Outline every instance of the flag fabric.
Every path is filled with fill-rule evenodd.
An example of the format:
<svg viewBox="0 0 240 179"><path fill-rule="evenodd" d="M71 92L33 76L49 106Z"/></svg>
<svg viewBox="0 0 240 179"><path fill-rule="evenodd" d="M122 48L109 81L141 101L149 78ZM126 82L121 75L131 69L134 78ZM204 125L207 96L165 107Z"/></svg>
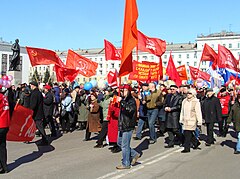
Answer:
<svg viewBox="0 0 240 179"><path fill-rule="evenodd" d="M133 66L132 65L132 52L133 48L137 46L137 24L138 12L136 0L126 0L125 3L125 7L124 26L123 32L122 49L122 56L120 69L119 73L119 77L129 74L132 70Z"/></svg>
<svg viewBox="0 0 240 179"><path fill-rule="evenodd" d="M163 58L159 57L159 71L160 81L163 77L163 70L162 59Z"/></svg>
<svg viewBox="0 0 240 179"><path fill-rule="evenodd" d="M113 88L117 87L118 85L117 78L118 74L117 76L117 70L115 69L114 73L113 71L109 71L108 75L107 76L108 85Z"/></svg>
<svg viewBox="0 0 240 179"><path fill-rule="evenodd" d="M120 49L116 49L114 45L108 41L104 39L105 53L105 59L108 60L121 60L122 56L122 50Z"/></svg>
<svg viewBox="0 0 240 179"><path fill-rule="evenodd" d="M11 122L7 136L7 140L10 141L18 141L20 142L31 141L33 140L35 136L36 128L35 123L32 117L33 113L34 112L30 109L29 109L17 104L17 105L14 110L12 115Z"/></svg>
<svg viewBox="0 0 240 179"><path fill-rule="evenodd" d="M66 64L66 68L74 69L79 70L79 73L84 76L86 77L90 77L96 75L96 71L98 66L98 63L94 62L87 58L80 55L73 51L69 49L68 52L67 60Z"/></svg>
<svg viewBox="0 0 240 179"><path fill-rule="evenodd" d="M196 68L189 66L190 73L192 80L197 80L195 79L200 78L204 80L210 81L211 76L207 73L202 71L197 68Z"/></svg>
<svg viewBox="0 0 240 179"><path fill-rule="evenodd" d="M145 35L142 32L138 31L138 49L145 52L148 52L157 56L160 57L165 53L166 49L166 41L156 38L152 38Z"/></svg>
<svg viewBox="0 0 240 179"><path fill-rule="evenodd" d="M175 66L173 61L171 53L170 54L170 55L167 67L166 69L166 73L169 77L169 78L175 82L177 86L179 86L183 83L182 82Z"/></svg>
<svg viewBox="0 0 240 179"><path fill-rule="evenodd" d="M200 61L201 64L201 61L208 61L212 62L212 66L213 70L215 70L217 66L218 56L218 55L209 45L205 43L202 54Z"/></svg>
<svg viewBox="0 0 240 179"><path fill-rule="evenodd" d="M40 48L26 47L27 52L29 56L30 61L32 66L40 65L44 65L57 64L61 66L64 65L64 64L55 52L51 50L45 49Z"/></svg>
<svg viewBox="0 0 240 179"><path fill-rule="evenodd" d="M54 69L55 67L55 70L58 83L59 82L64 82L66 80L70 80L68 81L73 82L78 75L79 74L79 70L78 70L71 68L64 67L57 65L55 65Z"/></svg>
<svg viewBox="0 0 240 179"><path fill-rule="evenodd" d="M229 68L227 69L232 70L236 72L240 71L238 69L238 61L233 55L230 50L223 46L219 45L218 46L218 67L221 68Z"/></svg>
<svg viewBox="0 0 240 179"><path fill-rule="evenodd" d="M177 69L177 73L178 71L181 80L188 80L188 78L185 65L181 65L183 66L179 66Z"/></svg>

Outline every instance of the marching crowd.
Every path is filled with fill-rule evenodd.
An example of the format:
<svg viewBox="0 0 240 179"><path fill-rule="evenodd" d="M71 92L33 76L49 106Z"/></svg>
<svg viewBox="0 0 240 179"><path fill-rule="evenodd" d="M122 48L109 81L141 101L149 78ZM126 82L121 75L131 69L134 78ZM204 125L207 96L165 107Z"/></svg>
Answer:
<svg viewBox="0 0 240 179"><path fill-rule="evenodd" d="M235 89L229 89L223 85L217 94L212 88L195 88L194 86L186 85L179 86L173 85L168 87L163 84L156 85L155 83L143 83L136 87L128 83L116 88L107 87L103 89L93 88L90 90L84 90L84 85L68 85L64 83L59 86L57 82L51 86L47 84L41 90L38 83L34 81L29 84L20 84L15 90L15 85L7 89L0 87L0 173L7 173L7 160L6 137L10 123L10 117L12 114L16 103L33 110L33 116L37 129L36 135L42 136L41 142L37 145L50 145L49 137L54 137L77 130L85 130L85 136L84 141L88 141L92 139L90 134L97 134L97 143L93 148L103 148L105 139L107 144L113 145L110 150L114 153L122 151L122 164L116 167L118 169L128 169L135 164L141 155L136 151L130 147L131 137L135 140L142 140L145 128L149 128L149 144L153 144L157 142L157 138L164 136L167 132L168 138L166 148L173 148L175 144L183 147L182 153L189 153L191 148L198 149L201 144L199 138L201 131L201 125L206 125L207 132L205 142L206 147L214 144L216 140L214 137L214 124L218 123L218 129L217 136L226 137L230 123L233 123L234 128L238 136L238 140L234 154L240 154L240 93ZM48 126L51 132L50 136L46 135L45 128ZM136 136L132 137L134 129L136 132Z"/></svg>

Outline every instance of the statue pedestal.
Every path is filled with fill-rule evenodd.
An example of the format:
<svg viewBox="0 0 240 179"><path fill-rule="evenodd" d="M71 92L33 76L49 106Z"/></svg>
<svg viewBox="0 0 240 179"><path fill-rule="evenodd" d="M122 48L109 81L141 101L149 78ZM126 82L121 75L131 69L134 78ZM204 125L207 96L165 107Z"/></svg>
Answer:
<svg viewBox="0 0 240 179"><path fill-rule="evenodd" d="M9 75L13 76L12 85L17 85L22 83L22 71L9 71L8 70L7 75Z"/></svg>

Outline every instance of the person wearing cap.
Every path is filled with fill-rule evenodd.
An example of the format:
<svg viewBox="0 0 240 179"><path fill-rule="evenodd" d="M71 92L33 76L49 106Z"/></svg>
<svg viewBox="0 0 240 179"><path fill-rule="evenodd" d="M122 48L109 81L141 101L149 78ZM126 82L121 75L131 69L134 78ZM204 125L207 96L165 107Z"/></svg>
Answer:
<svg viewBox="0 0 240 179"><path fill-rule="evenodd" d="M51 130L51 135L52 137L56 137L57 136L56 129L53 118L54 101L54 95L51 90L53 88L49 85L45 85L44 88L44 93L45 95L43 99L43 109L46 123L45 125L49 124L50 132Z"/></svg>
<svg viewBox="0 0 240 179"><path fill-rule="evenodd" d="M91 100L91 102L88 107L89 112L88 117L87 125L86 130L85 137L84 141L89 141L91 136L91 132L99 132L101 131L100 116L100 107L97 101L98 96L97 93L93 92L92 92L90 96Z"/></svg>
<svg viewBox="0 0 240 179"><path fill-rule="evenodd" d="M218 122L219 126L219 132L218 136L221 137L226 137L226 135L228 131L227 124L227 120L231 104L229 92L228 94L226 87L222 87L219 92L218 97L220 101L222 110L222 120Z"/></svg>
<svg viewBox="0 0 240 179"><path fill-rule="evenodd" d="M61 118L60 116L62 128L63 133L67 133L70 132L71 122L70 120L72 116L72 110L71 106L72 102L72 98L71 97L69 88L65 88L63 91L63 95L62 96L64 97L61 102Z"/></svg>
<svg viewBox="0 0 240 179"><path fill-rule="evenodd" d="M203 118L205 121L207 129L207 139L205 145L207 146L212 146L210 145L214 144L214 138L213 133L214 123L221 121L222 116L222 112L221 107L220 100L215 96L212 88L208 88L210 89L207 89L206 94L207 98L204 100L202 108L202 112Z"/></svg>
<svg viewBox="0 0 240 179"><path fill-rule="evenodd" d="M108 124L109 122L107 118L109 107L109 105L112 99L112 93L111 95L112 90L111 87L107 87L104 91L105 94L104 95L103 99L100 103L100 105L102 112L102 117L103 119L101 131L98 136L97 145L93 147L96 148L102 148L103 146L103 142L107 135L108 131Z"/></svg>
<svg viewBox="0 0 240 179"><path fill-rule="evenodd" d="M38 83L36 81L32 81L31 83L30 81L30 85L32 92L31 91L30 102L30 109L34 110L33 111L33 116L32 116L35 122L36 126L38 130L42 136L42 139L40 144L37 145L49 145L49 142L46 134L44 129L43 122L44 117L43 106L43 96L41 92L39 91L38 87Z"/></svg>
<svg viewBox="0 0 240 179"><path fill-rule="evenodd" d="M137 110L136 103L135 99L133 98L131 94L131 90L132 90L130 85L124 85L122 88L122 98L119 98L120 102L120 112L118 126L118 146L121 147L122 151L122 163L121 165L116 167L116 169L130 169L132 164L133 166L137 161L140 156L139 152L138 154L134 149L131 149L130 144L133 131L135 129L136 119L136 114Z"/></svg>
<svg viewBox="0 0 240 179"><path fill-rule="evenodd" d="M238 93L237 96L236 101L232 107L229 114L227 121L227 122L229 125L232 121L233 123L235 132L237 133L237 142L236 147L234 153L235 154L240 154L240 93Z"/></svg>
<svg viewBox="0 0 240 179"><path fill-rule="evenodd" d="M187 93L187 97L183 100L181 110L180 117L180 121L178 122L183 125L184 135L184 142L183 147L184 145L184 150L180 152L185 153L191 152L190 151L191 143L193 144L193 148L196 149L197 149L200 144L200 143L194 135L194 131L196 130L197 126L201 126L202 124L202 115L200 103L198 99L196 97L197 93L195 89L191 88L192 89L189 89Z"/></svg>
<svg viewBox="0 0 240 179"><path fill-rule="evenodd" d="M10 124L10 117L9 106L8 101L6 96L4 96L5 90L0 84L0 174L3 174L8 172L7 165L7 155L6 138L9 128Z"/></svg>
<svg viewBox="0 0 240 179"><path fill-rule="evenodd" d="M150 91L148 89L148 85L149 87L148 83L143 83L142 85L142 89L139 95L138 96L139 101L140 99L140 103L138 111L139 111L139 115L138 126L136 132L136 137L133 137L134 140L141 140L142 136L142 130L145 122L147 122L147 108L145 99L147 95L150 95Z"/></svg>
<svg viewBox="0 0 240 179"><path fill-rule="evenodd" d="M169 142L167 146L164 147L166 148L170 148L174 147L175 136L177 136L178 139L180 143L180 145L183 144L183 136L181 132L180 131L180 126L179 121L181 109L182 101L182 97L177 91L178 87L175 85L171 85L170 87L171 93L167 95L164 107L164 109L166 113L166 119L165 123L166 125L166 129L168 133L169 138Z"/></svg>

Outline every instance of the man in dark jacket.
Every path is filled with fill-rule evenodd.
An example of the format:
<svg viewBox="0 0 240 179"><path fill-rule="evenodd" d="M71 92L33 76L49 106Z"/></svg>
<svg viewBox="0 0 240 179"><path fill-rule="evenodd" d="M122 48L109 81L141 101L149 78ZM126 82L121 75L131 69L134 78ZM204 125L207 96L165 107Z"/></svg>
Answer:
<svg viewBox="0 0 240 179"><path fill-rule="evenodd" d="M131 86L129 85L124 85L122 89L123 91L122 97L123 97L120 102L120 113L118 125L118 145L121 146L123 159L122 160L122 165L115 167L118 169L130 169L131 165L134 165L140 156L136 151L130 148L130 143L133 131L135 127L136 121L136 109L137 111L136 103L135 99L132 97L131 92Z"/></svg>
<svg viewBox="0 0 240 179"><path fill-rule="evenodd" d="M170 148L174 147L174 141L175 135L176 135L181 145L183 142L183 136L180 130L180 126L179 122L181 109L182 100L182 96L177 92L178 87L175 85L171 85L170 88L171 92L166 98L165 110L166 114L166 129L168 133L169 138L169 142L167 146L164 147L166 148Z"/></svg>
<svg viewBox="0 0 240 179"><path fill-rule="evenodd" d="M51 91L51 86L49 85L45 85L44 87L44 91L45 95L43 99L43 107L44 115L46 122L46 126L48 123L51 131L51 135L52 137L56 137L57 136L56 131L56 129L53 118L52 115L53 117L54 101L54 97L52 92Z"/></svg>
<svg viewBox="0 0 240 179"><path fill-rule="evenodd" d="M207 146L211 146L211 144L214 144L213 130L214 124L215 123L219 121L221 121L222 116L222 112L221 107L220 100L216 97L214 95L213 89L208 89L206 93L207 97L204 101L203 104L202 112L203 114L203 118L205 121L207 128L207 140L205 144Z"/></svg>
<svg viewBox="0 0 240 179"><path fill-rule="evenodd" d="M30 83L31 90L32 90L30 98L30 109L34 110L33 111L33 118L36 124L36 126L42 136L42 140L40 144L38 145L49 145L49 144L46 133L45 132L43 125L44 114L43 109L43 98L42 94L39 90L38 87L38 83L34 81Z"/></svg>

